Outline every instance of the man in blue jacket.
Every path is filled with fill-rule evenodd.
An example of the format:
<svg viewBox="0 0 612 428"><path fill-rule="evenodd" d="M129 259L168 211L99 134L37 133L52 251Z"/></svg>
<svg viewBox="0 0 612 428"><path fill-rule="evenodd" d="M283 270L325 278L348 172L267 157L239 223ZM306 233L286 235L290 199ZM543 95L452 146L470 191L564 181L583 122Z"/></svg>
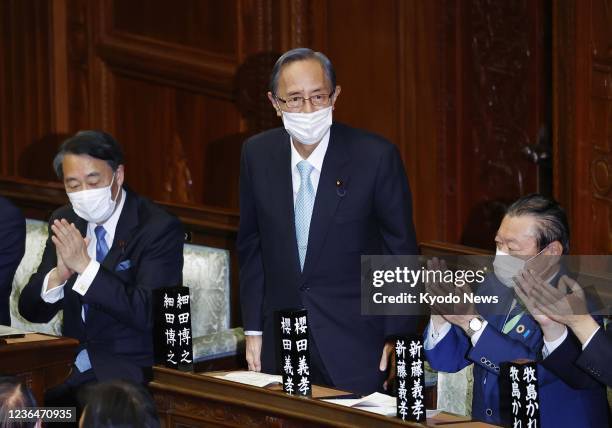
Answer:
<svg viewBox="0 0 612 428"><path fill-rule="evenodd" d="M501 363L521 359L537 360L550 354L562 343L568 333L566 327L522 304L515 286L532 269L556 283L563 272L559 264L544 262L569 253L569 229L565 213L555 200L533 193L520 199L510 206L496 235L497 254L494 264L495 274L488 277L478 290L478 294L499 297L498 305L493 312L480 305L458 314L433 315L425 332L425 348L427 358L433 368L440 371L455 372L474 363L474 383L472 413L474 418L496 424L504 423L500 414L499 375ZM604 387L580 390L573 389L540 364L538 369L541 427L608 427L608 408Z"/></svg>

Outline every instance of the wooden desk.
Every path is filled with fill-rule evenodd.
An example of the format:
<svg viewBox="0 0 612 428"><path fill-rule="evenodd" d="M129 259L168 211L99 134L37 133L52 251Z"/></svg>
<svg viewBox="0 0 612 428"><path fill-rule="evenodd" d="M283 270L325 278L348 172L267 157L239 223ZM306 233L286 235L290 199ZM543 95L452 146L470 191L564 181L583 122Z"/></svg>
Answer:
<svg viewBox="0 0 612 428"><path fill-rule="evenodd" d="M260 388L236 383L220 379L205 373L187 373L161 367L154 367L154 379L149 385L154 397L163 426L168 428L215 427L399 427L423 427L423 425L404 422L395 418L378 415L317 400L316 396L344 395L344 391L315 387L312 399L290 396L272 388ZM428 421L427 426L434 427L439 423L469 421L469 418L445 414L441 414ZM460 428L491 427L491 425L471 422L448 425L449 428Z"/></svg>
<svg viewBox="0 0 612 428"><path fill-rule="evenodd" d="M25 381L27 385L33 392L38 404L42 406L45 390L62 382L66 377L74 360L76 350L78 346L78 341L71 338L59 337L41 334L29 334L21 338L3 340L0 344L0 373L6 375L16 375Z"/></svg>

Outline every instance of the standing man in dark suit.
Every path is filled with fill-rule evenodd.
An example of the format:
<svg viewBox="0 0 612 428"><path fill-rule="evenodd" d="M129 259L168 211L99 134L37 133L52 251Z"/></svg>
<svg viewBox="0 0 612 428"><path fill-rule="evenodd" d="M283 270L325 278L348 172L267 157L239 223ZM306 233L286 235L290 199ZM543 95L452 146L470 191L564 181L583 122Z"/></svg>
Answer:
<svg viewBox="0 0 612 428"><path fill-rule="evenodd" d="M300 47L287 52L279 58L272 71L269 99L285 126L254 136L244 144L241 163L239 252L242 312L246 338L246 356L250 371L277 372L275 311L304 306L308 311L310 332L311 374L314 383L333 385L356 392L367 393L380 389L392 348L391 337L416 331L416 319L404 317L365 316L361 314L360 287L360 255L365 254L417 254L408 181L396 146L379 136L332 122L332 111L340 94L332 64L324 54Z"/></svg>
<svg viewBox="0 0 612 428"><path fill-rule="evenodd" d="M95 131L81 131L63 143L54 161L55 171L64 184L71 203L54 211L49 223L49 236L40 266L22 292L19 304L20 313L31 322L47 322L63 308L63 334L81 341L72 372L64 384L46 392L46 405L74 405L81 386L97 381L121 378L143 383L150 377L153 360L153 340L152 291L158 288L178 285L181 281L183 261L183 239L182 226L176 218L148 200L124 188L124 162L121 147L108 133Z"/></svg>
<svg viewBox="0 0 612 428"><path fill-rule="evenodd" d="M12 287L13 278L17 268L25 252L25 239L26 233L24 217L20 210L16 207L7 199L0 197L0 325L11 325L9 301Z"/></svg>

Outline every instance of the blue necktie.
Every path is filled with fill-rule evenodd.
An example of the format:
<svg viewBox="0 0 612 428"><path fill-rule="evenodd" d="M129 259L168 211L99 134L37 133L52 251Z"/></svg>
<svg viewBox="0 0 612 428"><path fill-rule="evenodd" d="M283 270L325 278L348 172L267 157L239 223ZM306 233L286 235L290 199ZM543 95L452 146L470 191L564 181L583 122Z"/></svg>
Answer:
<svg viewBox="0 0 612 428"><path fill-rule="evenodd" d="M300 184L295 203L295 220L296 236L301 270L303 270L308 244L309 231L315 198L315 192L309 176L313 170L313 166L304 160L296 164L300 175Z"/></svg>
<svg viewBox="0 0 612 428"><path fill-rule="evenodd" d="M97 240L96 245L96 261L102 263L106 256L109 250L105 238L106 232L103 226L97 226L94 231L95 231L96 239Z"/></svg>
<svg viewBox="0 0 612 428"><path fill-rule="evenodd" d="M103 226L97 226L94 230L96 237L96 260L98 263L102 263L106 256L109 250L105 238L106 232ZM85 322L88 309L88 304L83 304L84 314L83 320Z"/></svg>
<svg viewBox="0 0 612 428"><path fill-rule="evenodd" d="M109 250L105 238L106 232L103 226L97 226L94 231L96 236L96 262L102 263ZM76 357L75 365L81 373L92 368L87 349L82 349ZM85 322L88 310L88 304L83 304L83 321Z"/></svg>

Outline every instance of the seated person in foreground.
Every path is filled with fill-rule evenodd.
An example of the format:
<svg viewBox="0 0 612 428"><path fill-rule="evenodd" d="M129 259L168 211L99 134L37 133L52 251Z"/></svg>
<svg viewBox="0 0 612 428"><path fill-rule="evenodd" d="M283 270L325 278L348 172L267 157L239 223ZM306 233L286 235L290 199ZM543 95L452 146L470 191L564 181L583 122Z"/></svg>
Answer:
<svg viewBox="0 0 612 428"><path fill-rule="evenodd" d="M116 380L97 384L88 389L85 395L85 405L78 427L101 428L121 427L140 428L159 428L160 424L153 400L149 393L143 386L129 382Z"/></svg>
<svg viewBox="0 0 612 428"><path fill-rule="evenodd" d="M557 284L563 268L558 262L559 256L569 253L569 229L565 213L555 201L536 193L521 198L510 206L496 234L497 251L494 263L495 275L488 275L476 293L483 296L498 296L499 301L492 315L481 303L455 314L433 315L425 332L425 344L426 356L432 367L438 371L455 372L474 363L474 379L472 413L474 418L495 424L503 423L500 413L499 380L500 363L521 359L540 360L540 353L545 359L560 344L566 331L566 327L537 312L526 302L522 302L516 283L532 272L546 277L553 284ZM573 389L543 366L538 365L541 428L576 427L608 427L608 408L605 389L601 387L582 390Z"/></svg>
<svg viewBox="0 0 612 428"><path fill-rule="evenodd" d="M158 206L123 186L125 170L121 147L109 134L97 131L81 131L63 143L54 161L55 171L63 183L71 203L56 210L49 221L49 236L40 265L23 290L19 302L19 312L31 322L47 323L58 311L63 310L62 335L78 339L80 343L71 373L64 383L46 392L45 406L76 406L81 387L94 382L115 379L126 379L141 383L149 380L152 374L153 354L153 334L152 293L154 289L179 285L182 277L183 257L183 234L180 222Z"/></svg>
<svg viewBox="0 0 612 428"><path fill-rule="evenodd" d="M41 421L33 422L22 421L15 419L15 411L19 411L28 408L37 406L36 401L31 392L23 383L15 377L11 376L0 376L0 428L41 428Z"/></svg>

